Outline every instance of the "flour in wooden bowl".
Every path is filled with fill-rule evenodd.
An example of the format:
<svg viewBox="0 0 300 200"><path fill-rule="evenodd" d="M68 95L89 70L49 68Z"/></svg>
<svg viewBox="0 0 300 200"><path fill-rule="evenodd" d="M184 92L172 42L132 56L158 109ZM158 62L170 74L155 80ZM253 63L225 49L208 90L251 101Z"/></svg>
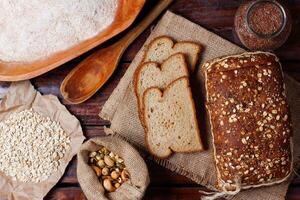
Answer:
<svg viewBox="0 0 300 200"><path fill-rule="evenodd" d="M52 54L69 48L100 33L112 24L116 14L119 0L29 0L0 0L0 25L1 29L0 34L0 60L6 62L28 62L44 58Z"/></svg>

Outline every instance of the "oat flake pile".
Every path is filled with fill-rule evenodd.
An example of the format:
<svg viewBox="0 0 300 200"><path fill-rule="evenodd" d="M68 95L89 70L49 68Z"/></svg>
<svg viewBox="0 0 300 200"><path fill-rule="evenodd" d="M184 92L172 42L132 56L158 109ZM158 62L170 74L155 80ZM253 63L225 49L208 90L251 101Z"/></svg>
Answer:
<svg viewBox="0 0 300 200"><path fill-rule="evenodd" d="M29 110L25 110L11 114L8 119L0 122L0 171L3 171L7 175L12 177L12 179L24 182L40 182L46 180L53 172L57 170L61 159L70 147L70 138L62 128L58 122L52 121L48 116L47 118L30 109Z"/></svg>
<svg viewBox="0 0 300 200"><path fill-rule="evenodd" d="M42 0L0 0L0 20L1 24L0 41L0 60L8 62L13 61L31 61L40 59L56 52L68 49L68 48L94 36L106 29L113 21L118 5L118 0Z"/></svg>

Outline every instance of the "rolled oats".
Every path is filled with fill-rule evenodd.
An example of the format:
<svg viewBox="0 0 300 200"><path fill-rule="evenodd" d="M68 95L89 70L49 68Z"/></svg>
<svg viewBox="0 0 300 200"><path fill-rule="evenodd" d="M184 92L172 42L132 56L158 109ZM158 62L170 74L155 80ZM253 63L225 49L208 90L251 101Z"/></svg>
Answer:
<svg viewBox="0 0 300 200"><path fill-rule="evenodd" d="M70 147L70 138L62 128L58 122L52 121L49 117L45 117L36 112L31 109L25 110L11 114L6 120L0 122L0 170L13 179L23 182L40 182L49 178L53 172L57 171L60 161L64 156Z"/></svg>

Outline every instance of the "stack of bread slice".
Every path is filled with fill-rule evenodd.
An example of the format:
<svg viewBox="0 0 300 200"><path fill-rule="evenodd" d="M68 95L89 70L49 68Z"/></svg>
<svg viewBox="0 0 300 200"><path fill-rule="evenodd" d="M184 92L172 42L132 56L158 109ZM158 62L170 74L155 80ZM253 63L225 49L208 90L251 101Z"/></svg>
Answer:
<svg viewBox="0 0 300 200"><path fill-rule="evenodd" d="M189 82L189 73L194 71L201 49L200 45L192 42L179 42L175 43L170 37L162 36L151 41L146 50L143 61L135 71L134 80L134 88L138 103L139 117L144 128L145 132L145 142L150 152L155 156L161 158L165 158L169 156L174 152L194 152L204 150L200 138L200 133L196 116L196 112Z"/></svg>

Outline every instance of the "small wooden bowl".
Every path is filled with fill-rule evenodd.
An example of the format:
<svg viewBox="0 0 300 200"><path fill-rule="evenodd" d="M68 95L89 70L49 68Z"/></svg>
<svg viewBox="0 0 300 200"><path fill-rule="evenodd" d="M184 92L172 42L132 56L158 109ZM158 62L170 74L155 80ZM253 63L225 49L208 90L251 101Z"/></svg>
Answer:
<svg viewBox="0 0 300 200"><path fill-rule="evenodd" d="M114 22L104 31L100 33L96 36L90 39L84 41L68 49L54 54L42 60L38 60L33 62L6 62L0 61L0 81L16 81L28 79L32 78L47 72L59 66L80 55L95 47L116 35L124 30L131 25L142 8L146 0L120 0L118 10Z"/></svg>

